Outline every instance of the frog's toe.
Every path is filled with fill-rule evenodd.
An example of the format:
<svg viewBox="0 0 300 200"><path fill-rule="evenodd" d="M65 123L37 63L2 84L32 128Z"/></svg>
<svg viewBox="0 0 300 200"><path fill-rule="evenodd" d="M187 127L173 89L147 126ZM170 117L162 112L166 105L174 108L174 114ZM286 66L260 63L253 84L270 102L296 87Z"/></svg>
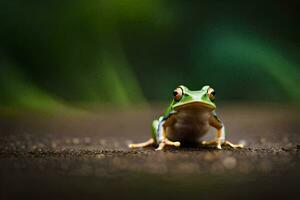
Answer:
<svg viewBox="0 0 300 200"><path fill-rule="evenodd" d="M201 144L205 146L211 147L215 147L220 150L222 149L221 143L214 140L210 140L212 141L201 141Z"/></svg>
<svg viewBox="0 0 300 200"><path fill-rule="evenodd" d="M218 143L214 140L210 141L201 141L201 144L204 145L208 146L212 145L216 145Z"/></svg>
<svg viewBox="0 0 300 200"><path fill-rule="evenodd" d="M163 139L165 140L161 141L157 149L154 149L157 151L162 150L164 149L166 145L171 146L179 147L181 144L179 141L174 142L167 139Z"/></svg>
<svg viewBox="0 0 300 200"><path fill-rule="evenodd" d="M172 142L172 141L165 139L167 140L162 141L167 145L178 147L181 145L179 141Z"/></svg>
<svg viewBox="0 0 300 200"><path fill-rule="evenodd" d="M235 149L236 148L244 148L244 145L242 144L234 144L228 141L224 141L223 145L224 144L226 146L228 146Z"/></svg>
<svg viewBox="0 0 300 200"><path fill-rule="evenodd" d="M140 148L149 146L153 145L155 141L154 140L153 138L150 139L146 141L146 142L134 144L130 144L128 145L130 149L131 148Z"/></svg>
<svg viewBox="0 0 300 200"><path fill-rule="evenodd" d="M166 144L165 142L161 142L158 147L158 148L155 149L155 151L159 151L163 150Z"/></svg>
<svg viewBox="0 0 300 200"><path fill-rule="evenodd" d="M182 144L180 142L174 142L174 146L178 147Z"/></svg>

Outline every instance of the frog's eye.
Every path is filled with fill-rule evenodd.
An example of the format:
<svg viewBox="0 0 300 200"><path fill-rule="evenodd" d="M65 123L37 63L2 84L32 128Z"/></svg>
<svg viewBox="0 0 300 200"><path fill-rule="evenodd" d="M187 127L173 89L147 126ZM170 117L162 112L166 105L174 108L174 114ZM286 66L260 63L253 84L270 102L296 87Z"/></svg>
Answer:
<svg viewBox="0 0 300 200"><path fill-rule="evenodd" d="M174 100L176 101L179 101L182 97L183 96L183 92L182 88L179 87L177 88L173 91Z"/></svg>
<svg viewBox="0 0 300 200"><path fill-rule="evenodd" d="M210 100L213 101L215 100L216 94L213 88L209 88L207 93Z"/></svg>

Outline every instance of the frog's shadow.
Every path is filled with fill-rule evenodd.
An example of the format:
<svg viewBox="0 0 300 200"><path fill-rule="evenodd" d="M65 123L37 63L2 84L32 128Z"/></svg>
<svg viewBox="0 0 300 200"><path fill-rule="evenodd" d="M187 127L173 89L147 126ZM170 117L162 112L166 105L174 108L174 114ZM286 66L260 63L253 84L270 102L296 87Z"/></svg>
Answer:
<svg viewBox="0 0 300 200"><path fill-rule="evenodd" d="M217 149L215 145L204 145L200 143L202 142L181 142L181 143L180 147L166 146L164 149L164 150L169 151L202 151L200 150L207 151L219 151L221 150ZM235 150L234 149L229 147L222 147L222 150L231 151ZM155 148L158 146L156 145L147 148Z"/></svg>

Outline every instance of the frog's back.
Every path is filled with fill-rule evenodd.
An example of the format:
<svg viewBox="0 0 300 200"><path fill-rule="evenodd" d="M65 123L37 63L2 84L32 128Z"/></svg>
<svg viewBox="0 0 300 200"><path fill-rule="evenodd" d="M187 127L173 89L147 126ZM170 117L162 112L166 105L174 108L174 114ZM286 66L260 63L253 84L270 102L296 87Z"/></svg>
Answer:
<svg viewBox="0 0 300 200"><path fill-rule="evenodd" d="M178 112L173 115L166 121L165 126L166 126L167 138L171 140L172 141L179 141L185 143L196 142L204 135L208 132L210 126L209 125L209 119L212 115L211 111L204 109L200 110L183 110Z"/></svg>

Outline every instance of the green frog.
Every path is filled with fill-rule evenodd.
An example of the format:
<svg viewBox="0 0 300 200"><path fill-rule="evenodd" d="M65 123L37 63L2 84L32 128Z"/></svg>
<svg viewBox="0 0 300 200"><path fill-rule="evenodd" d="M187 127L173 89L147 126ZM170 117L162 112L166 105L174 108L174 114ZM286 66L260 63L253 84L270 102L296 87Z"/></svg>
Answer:
<svg viewBox="0 0 300 200"><path fill-rule="evenodd" d="M130 148L139 148L154 145L158 146L155 150L162 150L167 146L173 146L178 147L183 143L192 143L199 142L201 138L206 134L211 126L216 129L216 139L211 141L202 141L201 144L207 146L214 146L218 149L222 149L222 146L228 146L234 148L243 148L243 144L234 144L226 140L225 139L225 129L224 125L215 112L216 106L214 102L216 98L216 94L213 88L207 85L201 88L201 90L193 91L182 85L179 85L173 92L173 99L170 105L162 116L152 122L152 137L148 140L146 142L129 145Z"/></svg>

